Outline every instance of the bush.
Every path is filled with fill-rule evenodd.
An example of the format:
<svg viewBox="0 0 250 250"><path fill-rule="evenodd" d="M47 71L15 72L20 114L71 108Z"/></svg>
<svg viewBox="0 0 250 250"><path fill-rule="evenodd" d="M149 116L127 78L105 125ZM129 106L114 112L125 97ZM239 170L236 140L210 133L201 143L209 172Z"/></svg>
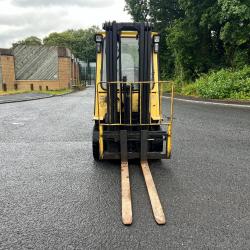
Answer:
<svg viewBox="0 0 250 250"><path fill-rule="evenodd" d="M172 84L168 83L170 84L163 84L163 92L167 93L171 93L172 89ZM176 82L174 82L174 92L177 93L181 93L182 87L181 89L181 85Z"/></svg>
<svg viewBox="0 0 250 250"><path fill-rule="evenodd" d="M198 95L197 90L197 84L195 83L193 83L191 84L186 85L182 88L181 93L181 94L191 96L196 96Z"/></svg>
<svg viewBox="0 0 250 250"><path fill-rule="evenodd" d="M224 98L233 99L250 99L250 66L247 66L242 69L237 71L235 71L222 69L222 70L216 72L212 72L206 75L201 76L194 84L190 89L191 90L196 87L197 94L205 98L220 99L226 99Z"/></svg>

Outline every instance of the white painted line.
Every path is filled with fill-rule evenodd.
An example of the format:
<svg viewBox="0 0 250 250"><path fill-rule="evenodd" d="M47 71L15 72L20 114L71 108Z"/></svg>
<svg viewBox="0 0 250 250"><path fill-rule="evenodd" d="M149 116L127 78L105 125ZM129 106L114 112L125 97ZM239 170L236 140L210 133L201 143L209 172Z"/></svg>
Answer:
<svg viewBox="0 0 250 250"><path fill-rule="evenodd" d="M237 107L246 108L250 108L250 105L240 104L230 104L224 103L212 102L202 101L194 100L182 99L178 98L174 98L174 100L182 101L184 102L195 103L204 104L215 105L222 106ZM163 97L163 98L170 99L170 97L164 96Z"/></svg>
<svg viewBox="0 0 250 250"><path fill-rule="evenodd" d="M15 125L19 125L24 126L25 124L21 122L22 123L18 122L14 122L11 124Z"/></svg>

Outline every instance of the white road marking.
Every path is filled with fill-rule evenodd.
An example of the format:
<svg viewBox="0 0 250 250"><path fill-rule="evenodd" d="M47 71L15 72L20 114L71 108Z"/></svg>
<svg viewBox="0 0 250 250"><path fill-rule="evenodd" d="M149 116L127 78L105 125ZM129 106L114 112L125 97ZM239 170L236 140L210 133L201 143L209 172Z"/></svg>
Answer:
<svg viewBox="0 0 250 250"><path fill-rule="evenodd" d="M183 101L183 102L196 103L204 104L215 105L224 106L235 107L246 108L250 108L250 105L240 104L234 104L214 102L201 101L195 100L182 99L178 98L174 98L174 100ZM164 96L163 97L163 98L168 99L170 99L170 97Z"/></svg>
<svg viewBox="0 0 250 250"><path fill-rule="evenodd" d="M19 125L24 126L26 124L18 122L14 122L11 124L15 125Z"/></svg>

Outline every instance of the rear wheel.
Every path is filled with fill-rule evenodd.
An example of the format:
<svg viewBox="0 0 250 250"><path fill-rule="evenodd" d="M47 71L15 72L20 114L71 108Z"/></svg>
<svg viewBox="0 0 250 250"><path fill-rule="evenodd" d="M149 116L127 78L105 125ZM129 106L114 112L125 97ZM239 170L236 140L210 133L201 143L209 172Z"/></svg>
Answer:
<svg viewBox="0 0 250 250"><path fill-rule="evenodd" d="M98 126L94 125L92 137L92 149L93 157L95 161L99 161L99 135Z"/></svg>

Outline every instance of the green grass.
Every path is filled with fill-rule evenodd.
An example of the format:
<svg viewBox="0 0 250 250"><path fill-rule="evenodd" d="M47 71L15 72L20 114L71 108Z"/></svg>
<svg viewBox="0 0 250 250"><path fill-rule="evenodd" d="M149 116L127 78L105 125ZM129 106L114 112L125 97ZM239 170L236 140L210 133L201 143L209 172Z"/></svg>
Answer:
<svg viewBox="0 0 250 250"><path fill-rule="evenodd" d="M172 83L168 82L170 83L164 84L163 85L163 92L166 93L171 93L172 91ZM177 84L174 83L174 92L176 93L180 93L181 91L181 86Z"/></svg>
<svg viewBox="0 0 250 250"><path fill-rule="evenodd" d="M70 89L64 89L60 90L56 90L42 91L34 90L36 91L24 91L20 90L14 91L15 90L11 91L0 91L0 95L12 95L16 94L31 93L40 93L52 95L59 95L66 94L72 92L72 90Z"/></svg>
<svg viewBox="0 0 250 250"><path fill-rule="evenodd" d="M228 69L223 69L219 71L210 73L201 77L195 82L196 86L196 90L199 95L205 98L218 99L242 99L247 100L245 99L250 99L250 67L247 66L242 69L235 71Z"/></svg>
<svg viewBox="0 0 250 250"><path fill-rule="evenodd" d="M192 84L187 84L182 87L180 93L181 94L187 96L192 96L196 97L200 95L197 92L197 84L195 83L190 83Z"/></svg>
<svg viewBox="0 0 250 250"><path fill-rule="evenodd" d="M60 95L70 93L73 91L70 89L63 89L61 90L56 90L42 91L32 91L35 93L41 93L53 95Z"/></svg>

